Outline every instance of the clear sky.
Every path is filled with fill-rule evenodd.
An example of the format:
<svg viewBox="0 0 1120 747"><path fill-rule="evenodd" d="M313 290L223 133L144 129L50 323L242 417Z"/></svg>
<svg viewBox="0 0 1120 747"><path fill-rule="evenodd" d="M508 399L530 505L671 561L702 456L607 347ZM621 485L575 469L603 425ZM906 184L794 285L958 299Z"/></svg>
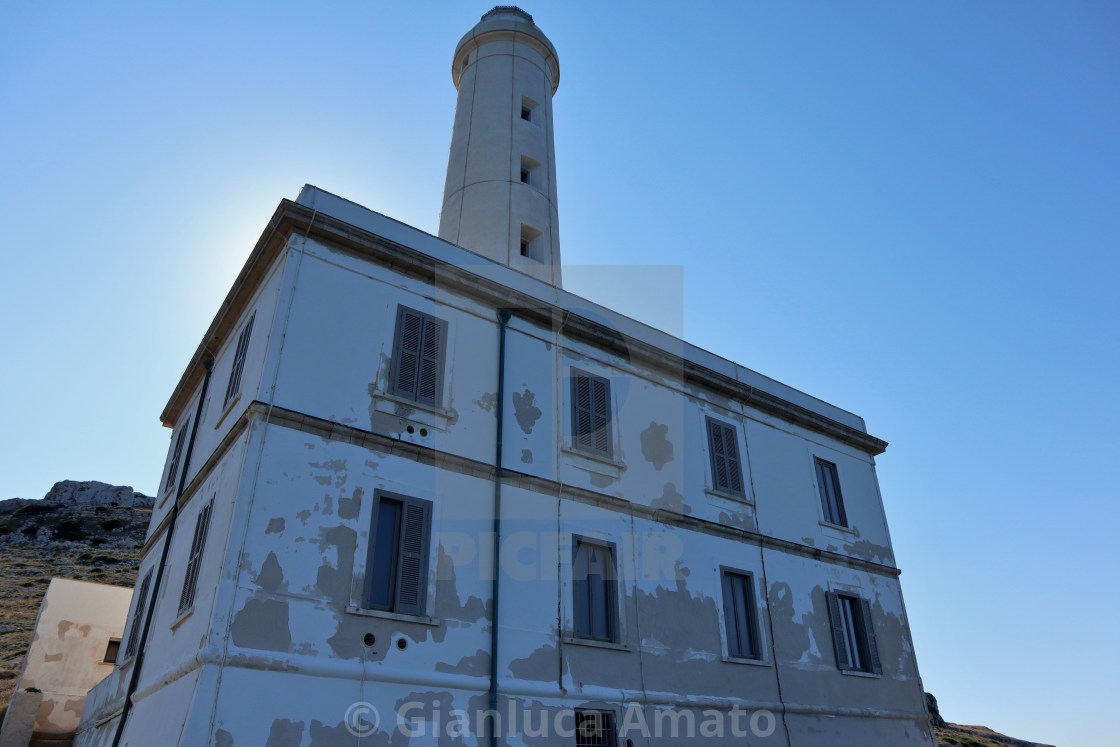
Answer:
<svg viewBox="0 0 1120 747"><path fill-rule="evenodd" d="M683 281L678 319L688 340L865 417L871 432L892 444L877 461L922 676L949 719L1061 745L1099 745L1115 740L1120 602L1117 579L1120 268L1120 5L1107 2L537 2L525 6L559 50L562 74L554 104L563 255L571 265L656 265ZM436 232L455 98L449 70L454 45L490 6L466 2L77 3L0 3L0 216L3 228L0 497L40 497L59 479L98 479L154 493L170 437L157 416L233 279L280 199L309 182L432 233ZM660 321L659 293L616 297L589 272L572 273L569 287L640 318Z"/></svg>

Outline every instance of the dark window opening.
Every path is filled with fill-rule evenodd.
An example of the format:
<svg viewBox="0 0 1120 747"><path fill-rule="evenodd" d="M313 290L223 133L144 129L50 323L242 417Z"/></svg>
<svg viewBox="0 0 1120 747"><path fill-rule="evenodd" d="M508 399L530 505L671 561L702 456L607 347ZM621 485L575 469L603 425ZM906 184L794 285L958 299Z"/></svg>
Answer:
<svg viewBox="0 0 1120 747"><path fill-rule="evenodd" d="M827 592L827 600L838 669L881 674L881 666L869 601L853 595L834 592Z"/></svg>
<svg viewBox="0 0 1120 747"><path fill-rule="evenodd" d="M617 604L617 583L613 545L596 543L577 536L574 540L573 565L573 608L576 637L612 642L618 641Z"/></svg>
<svg viewBox="0 0 1120 747"><path fill-rule="evenodd" d="M424 615L427 600L428 564L431 526L432 504L428 501L395 494L378 492L376 496L366 573L366 586L363 606L372 609L380 609L402 614Z"/></svg>
<svg viewBox="0 0 1120 747"><path fill-rule="evenodd" d="M815 461L819 492L824 516L827 522L841 526L848 526L847 519L838 478L837 465L816 457Z"/></svg>
<svg viewBox="0 0 1120 747"><path fill-rule="evenodd" d="M532 121L532 110L526 106L522 106L521 111L521 118L526 121Z"/></svg>
<svg viewBox="0 0 1120 747"><path fill-rule="evenodd" d="M756 659L760 658L756 609L752 578L750 574L724 570L722 576L725 622L729 656Z"/></svg>
<svg viewBox="0 0 1120 747"><path fill-rule="evenodd" d="M121 639L110 639L107 644L103 659L103 663L109 663L114 664L117 662L120 651Z"/></svg>

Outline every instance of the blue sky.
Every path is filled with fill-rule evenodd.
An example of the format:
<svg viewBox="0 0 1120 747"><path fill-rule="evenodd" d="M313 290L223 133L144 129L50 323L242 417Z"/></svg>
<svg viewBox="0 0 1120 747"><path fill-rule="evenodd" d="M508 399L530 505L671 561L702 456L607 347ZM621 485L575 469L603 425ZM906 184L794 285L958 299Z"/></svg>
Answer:
<svg viewBox="0 0 1120 747"><path fill-rule="evenodd" d="M525 5L559 50L562 74L554 105L563 255L573 265L662 266L644 277L683 278L677 321L690 341L866 417L871 432L892 444L877 463L924 683L954 722L984 724L1024 739L1091 746L1114 738L1107 716L1118 693L1116 542L1120 292L1120 6L1106 2L584 3L569 1ZM0 441L0 497L41 497L57 479L96 479L154 492L169 440L157 414L277 202L309 182L423 229L436 231L455 97L449 69L454 43L490 7L463 2L361 3L53 3L0 4L0 208L7 248L0 288L6 361L0 373L0 401L7 423ZM612 297L590 279L569 288L655 323L666 317L657 293Z"/></svg>

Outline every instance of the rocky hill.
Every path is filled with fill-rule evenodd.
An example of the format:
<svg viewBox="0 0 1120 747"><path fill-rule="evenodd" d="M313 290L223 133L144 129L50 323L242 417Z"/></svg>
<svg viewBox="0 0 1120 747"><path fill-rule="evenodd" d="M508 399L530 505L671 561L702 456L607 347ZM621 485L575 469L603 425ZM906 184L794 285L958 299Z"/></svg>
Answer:
<svg viewBox="0 0 1120 747"><path fill-rule="evenodd" d="M151 514L153 499L123 486L113 486L98 482L61 481L57 483L42 500L16 498L0 501L0 713L6 708L20 670L43 595L51 578L55 576L128 587L134 586L140 553Z"/></svg>

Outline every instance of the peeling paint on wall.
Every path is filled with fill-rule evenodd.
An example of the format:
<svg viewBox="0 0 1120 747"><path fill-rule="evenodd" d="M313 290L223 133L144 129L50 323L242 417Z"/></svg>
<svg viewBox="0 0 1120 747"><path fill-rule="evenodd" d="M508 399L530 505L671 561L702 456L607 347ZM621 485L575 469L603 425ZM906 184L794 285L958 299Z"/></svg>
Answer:
<svg viewBox="0 0 1120 747"><path fill-rule="evenodd" d="M667 439L668 425L661 424L651 421L648 428L641 432L640 436L642 456L658 470L667 463L673 460L673 444Z"/></svg>
<svg viewBox="0 0 1120 747"><path fill-rule="evenodd" d="M670 482L664 485L662 495L652 501L650 505L654 508L674 511L679 513L688 514L692 512L691 507L684 503L684 497L677 491L674 483Z"/></svg>
<svg viewBox="0 0 1120 747"><path fill-rule="evenodd" d="M338 516L342 519L356 519L359 514L363 495L363 491L361 487L355 487L350 498L339 498L338 503Z"/></svg>
<svg viewBox="0 0 1120 747"><path fill-rule="evenodd" d="M475 654L462 657L457 664L453 665L438 661L435 665L436 671L446 673L459 674L479 677L488 676L490 669L490 654L480 648Z"/></svg>
<svg viewBox="0 0 1120 747"><path fill-rule="evenodd" d="M527 449L523 449L521 455L521 459L522 463L529 464L533 464L533 455L531 450Z"/></svg>
<svg viewBox="0 0 1120 747"><path fill-rule="evenodd" d="M270 518L266 529L265 534L282 534L285 528L285 519L281 517Z"/></svg>
<svg viewBox="0 0 1120 747"><path fill-rule="evenodd" d="M535 423L539 420L543 413L535 404L535 394L526 388L523 393L514 392L512 396L516 419L522 431L526 434L531 434Z"/></svg>
<svg viewBox="0 0 1120 747"><path fill-rule="evenodd" d="M292 721L288 719L275 719L272 724L265 747L299 747L302 741L304 726L304 721Z"/></svg>
<svg viewBox="0 0 1120 747"><path fill-rule="evenodd" d="M267 599L250 598L234 618L230 630L234 643L243 648L287 652L291 644L291 635L289 627L289 610L287 601Z"/></svg>

